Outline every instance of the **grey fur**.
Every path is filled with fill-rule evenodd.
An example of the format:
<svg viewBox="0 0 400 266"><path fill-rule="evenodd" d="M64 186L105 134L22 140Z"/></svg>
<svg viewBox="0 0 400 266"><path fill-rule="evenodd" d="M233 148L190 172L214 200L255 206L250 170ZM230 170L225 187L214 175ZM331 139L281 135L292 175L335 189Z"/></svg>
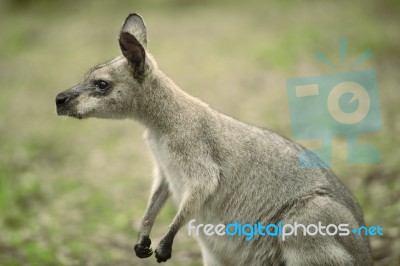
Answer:
<svg viewBox="0 0 400 266"><path fill-rule="evenodd" d="M304 150L301 146L270 131L246 124L211 109L208 105L184 92L160 71L155 61L146 49L146 29L140 16L132 13L125 22L120 37L120 45L125 57L118 57L109 63L93 68L80 84L59 94L56 99L58 114L81 118L95 117L116 119L131 118L139 121L147 127L145 138L154 160L155 178L150 200L142 222L138 242L135 246L136 254L142 258L152 256L151 242L149 236L155 218L170 194L179 209L168 230L154 252L159 263L170 258L174 236L189 220L195 218L197 223L226 224L236 221L243 223L256 223L260 220L264 224L279 222L290 223L298 222L307 225L313 223L333 224L348 223L353 228L364 224L362 213L354 197L330 170L322 168L306 169L298 167L298 154ZM290 237L284 241L275 237L258 237L246 242L243 237L199 236L198 240L202 250L204 265L372 265L368 238L352 235L346 236L302 236ZM105 80L110 84L105 91L99 89L95 80Z"/></svg>
<svg viewBox="0 0 400 266"><path fill-rule="evenodd" d="M144 47L145 48L147 48L147 40L146 27L143 20L142 19L139 14L133 13L135 14L130 14L126 19L122 27L121 32L127 32L134 36Z"/></svg>

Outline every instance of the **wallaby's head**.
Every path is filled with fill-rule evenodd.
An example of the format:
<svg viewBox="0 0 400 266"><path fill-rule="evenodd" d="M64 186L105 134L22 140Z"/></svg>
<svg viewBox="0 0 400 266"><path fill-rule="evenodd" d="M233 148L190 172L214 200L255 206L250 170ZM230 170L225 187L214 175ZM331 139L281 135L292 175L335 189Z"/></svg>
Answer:
<svg viewBox="0 0 400 266"><path fill-rule="evenodd" d="M145 50L147 45L146 28L142 19L138 14L132 14L127 17L122 27L119 38L119 43L123 56L119 56L107 63L96 66L90 70L79 84L67 90L62 92L56 96L56 102L57 114L69 116L81 119L90 117L105 118L126 118L135 111L136 101L136 96L145 85L152 68L152 63Z"/></svg>

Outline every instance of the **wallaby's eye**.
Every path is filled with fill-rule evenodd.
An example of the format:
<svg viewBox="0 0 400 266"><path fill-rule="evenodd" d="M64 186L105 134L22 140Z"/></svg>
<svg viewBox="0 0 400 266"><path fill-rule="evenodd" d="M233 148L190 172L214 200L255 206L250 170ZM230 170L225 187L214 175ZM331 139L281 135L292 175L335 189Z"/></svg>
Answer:
<svg viewBox="0 0 400 266"><path fill-rule="evenodd" d="M109 85L109 83L103 80L95 80L94 83L96 87L97 88L102 91L104 91L108 89Z"/></svg>

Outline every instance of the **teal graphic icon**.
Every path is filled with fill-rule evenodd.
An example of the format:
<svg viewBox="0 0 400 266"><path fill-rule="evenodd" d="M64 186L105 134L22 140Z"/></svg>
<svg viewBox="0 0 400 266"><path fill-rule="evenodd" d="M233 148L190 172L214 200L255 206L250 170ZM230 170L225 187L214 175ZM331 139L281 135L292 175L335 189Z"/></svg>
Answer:
<svg viewBox="0 0 400 266"><path fill-rule="evenodd" d="M332 141L334 137L345 137L347 141L347 163L376 163L380 161L380 153L378 149L367 144L361 144L358 140L362 134L378 131L382 128L382 122L379 104L377 80L375 70L369 69L356 71L342 72L311 77L294 78L287 80L287 90L292 133L294 139L298 141L316 141L320 144L317 150L302 152L299 156L299 166L305 168L323 168L332 166ZM345 61L347 42L341 39L340 46L342 65ZM336 68L336 65L321 53L317 53L316 58L326 64ZM372 54L368 50L351 66L356 66ZM325 164L318 161L319 156Z"/></svg>

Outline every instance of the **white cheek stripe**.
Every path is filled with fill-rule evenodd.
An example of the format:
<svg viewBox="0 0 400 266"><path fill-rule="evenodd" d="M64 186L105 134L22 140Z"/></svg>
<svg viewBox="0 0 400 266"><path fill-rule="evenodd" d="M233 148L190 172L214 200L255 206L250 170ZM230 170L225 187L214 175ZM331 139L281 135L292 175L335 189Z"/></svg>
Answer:
<svg viewBox="0 0 400 266"><path fill-rule="evenodd" d="M78 113L83 115L94 110L98 105L99 99L94 97L87 97L79 102L77 106L77 111Z"/></svg>

